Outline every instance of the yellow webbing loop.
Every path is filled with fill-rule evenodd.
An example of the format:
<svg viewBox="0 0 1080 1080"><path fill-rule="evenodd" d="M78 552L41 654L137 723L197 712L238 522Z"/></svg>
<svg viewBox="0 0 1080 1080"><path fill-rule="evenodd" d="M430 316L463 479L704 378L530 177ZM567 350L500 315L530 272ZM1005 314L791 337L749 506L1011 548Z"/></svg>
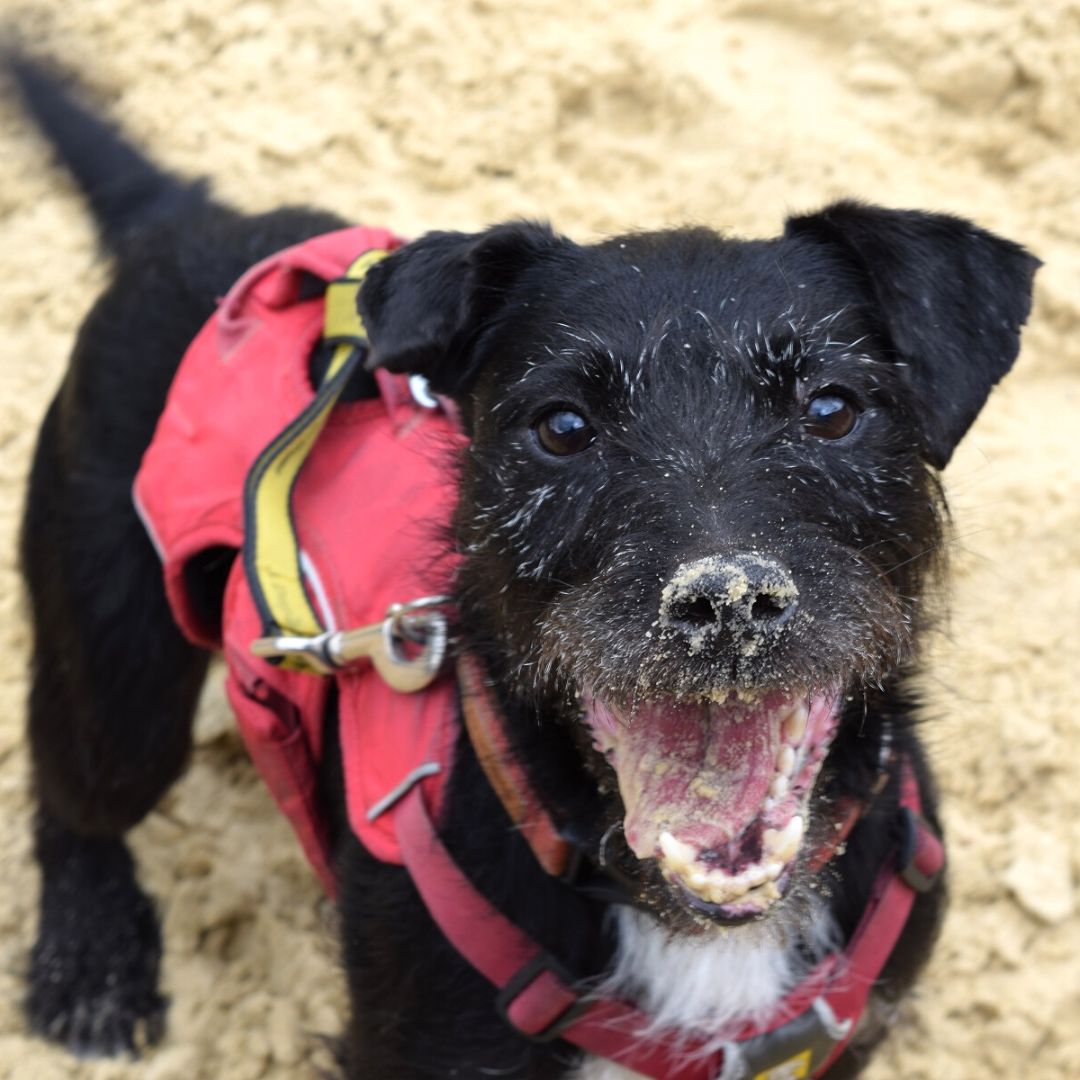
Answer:
<svg viewBox="0 0 1080 1080"><path fill-rule="evenodd" d="M326 630L303 585L299 544L292 515L291 498L296 479L347 382L366 356L367 336L357 308L357 296L367 270L389 253L377 248L366 252L351 264L343 277L328 284L325 295L324 341L335 346L331 361L312 401L260 454L246 477L244 494L245 528L245 566L250 587L264 625L264 634L314 636ZM299 654L281 659L282 665L296 670L319 670Z"/></svg>

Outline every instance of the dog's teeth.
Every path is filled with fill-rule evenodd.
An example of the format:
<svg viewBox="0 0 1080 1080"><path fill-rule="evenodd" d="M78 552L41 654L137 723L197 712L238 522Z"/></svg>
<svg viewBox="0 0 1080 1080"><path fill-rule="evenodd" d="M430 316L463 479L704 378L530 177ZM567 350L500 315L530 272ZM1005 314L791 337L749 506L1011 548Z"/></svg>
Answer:
<svg viewBox="0 0 1080 1080"><path fill-rule="evenodd" d="M745 874L740 874L732 877L725 875L714 877L709 898L713 903L724 904L740 898L749 890L750 886Z"/></svg>
<svg viewBox="0 0 1080 1080"><path fill-rule="evenodd" d="M687 869L696 862L697 853L692 846L675 838L670 832L664 831L659 836L659 846L664 859L677 870Z"/></svg>
<svg viewBox="0 0 1080 1080"><path fill-rule="evenodd" d="M776 758L776 771L783 776L789 776L793 773L795 764L795 753L791 746L783 745L779 751Z"/></svg>
<svg viewBox="0 0 1080 1080"><path fill-rule="evenodd" d="M773 780L769 789L771 798L775 800L781 799L786 795L789 785L788 778L783 775L777 775ZM766 810L773 808L766 806Z"/></svg>
<svg viewBox="0 0 1080 1080"><path fill-rule="evenodd" d="M766 867L759 865L747 870L743 872L748 883L752 888L758 886L764 882L768 876Z"/></svg>
<svg viewBox="0 0 1080 1080"><path fill-rule="evenodd" d="M804 822L801 816L795 815L782 830L766 829L763 834L763 845L765 853L773 860L783 863L789 862L797 852L802 839L804 828Z"/></svg>
<svg viewBox="0 0 1080 1080"><path fill-rule="evenodd" d="M805 703L798 703L785 718L782 724L782 736L785 742L793 746L799 745L806 734L808 715L808 709Z"/></svg>
<svg viewBox="0 0 1080 1080"><path fill-rule="evenodd" d="M694 846L677 838L669 831L660 832L658 844L665 879L672 882L682 882L682 886L709 903L720 905L743 903L762 910L781 896L776 883L798 851L805 829L803 816L796 815L781 829L765 829L762 835L763 859L735 874L716 868L710 868L702 862ZM782 796L787 790L786 777L775 777L771 791Z"/></svg>
<svg viewBox="0 0 1080 1080"><path fill-rule="evenodd" d="M692 867L665 869L664 873L667 880L680 879L683 885L702 899L714 904L749 903L762 909L781 895L775 883L784 870L784 862L772 860L748 867L738 874L732 875L721 869L708 870L700 863L695 863ZM776 837L782 836L780 832L773 831Z"/></svg>
<svg viewBox="0 0 1080 1080"><path fill-rule="evenodd" d="M774 882L767 881L761 885L750 890L743 896L739 898L740 902L762 910L772 902L780 897L780 893Z"/></svg>

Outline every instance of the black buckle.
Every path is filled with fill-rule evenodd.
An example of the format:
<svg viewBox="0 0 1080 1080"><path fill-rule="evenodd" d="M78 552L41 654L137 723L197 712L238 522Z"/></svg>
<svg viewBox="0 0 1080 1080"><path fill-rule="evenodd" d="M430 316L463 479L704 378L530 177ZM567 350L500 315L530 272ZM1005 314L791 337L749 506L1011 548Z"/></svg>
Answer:
<svg viewBox="0 0 1080 1080"><path fill-rule="evenodd" d="M917 893L926 893L933 889L940 875L940 871L930 875L923 873L914 862L920 832L925 831L931 835L937 836L927 821L909 807L901 806L899 810L901 833L897 858L897 873Z"/></svg>
<svg viewBox="0 0 1080 1080"><path fill-rule="evenodd" d="M561 1032L586 1009L586 1002L574 991L575 979L562 964L542 949L519 969L499 992L496 998L496 1010L500 1016L516 1033L533 1042L547 1043L559 1038ZM522 1031L510 1017L509 1011L516 999L543 973L551 973L569 991L575 994L575 999L543 1029L534 1033Z"/></svg>

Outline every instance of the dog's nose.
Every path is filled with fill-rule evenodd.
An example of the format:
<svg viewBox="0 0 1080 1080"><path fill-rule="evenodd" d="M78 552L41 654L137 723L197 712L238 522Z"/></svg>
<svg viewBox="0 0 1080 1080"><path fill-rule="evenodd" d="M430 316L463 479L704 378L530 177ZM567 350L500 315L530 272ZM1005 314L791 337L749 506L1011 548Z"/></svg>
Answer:
<svg viewBox="0 0 1080 1080"><path fill-rule="evenodd" d="M776 559L755 553L741 553L728 556L711 556L680 565L661 593L660 625L679 632L688 639L691 652L699 652L709 638L726 631L732 638L745 644L760 643L783 628L794 613L798 602L798 590L790 570Z"/></svg>

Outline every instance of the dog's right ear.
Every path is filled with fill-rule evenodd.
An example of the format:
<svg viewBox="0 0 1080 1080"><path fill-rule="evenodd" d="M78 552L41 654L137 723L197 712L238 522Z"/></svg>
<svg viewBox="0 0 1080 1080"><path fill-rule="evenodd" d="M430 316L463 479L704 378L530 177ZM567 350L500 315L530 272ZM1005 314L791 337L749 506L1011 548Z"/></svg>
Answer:
<svg viewBox="0 0 1080 1080"><path fill-rule="evenodd" d="M358 307L370 340L369 368L384 368L393 372L422 374L435 392L455 397L466 392L477 372L469 348L505 309L511 289L525 271L573 244L541 223L511 222L477 233L432 232L403 247L369 269L359 294Z"/></svg>

